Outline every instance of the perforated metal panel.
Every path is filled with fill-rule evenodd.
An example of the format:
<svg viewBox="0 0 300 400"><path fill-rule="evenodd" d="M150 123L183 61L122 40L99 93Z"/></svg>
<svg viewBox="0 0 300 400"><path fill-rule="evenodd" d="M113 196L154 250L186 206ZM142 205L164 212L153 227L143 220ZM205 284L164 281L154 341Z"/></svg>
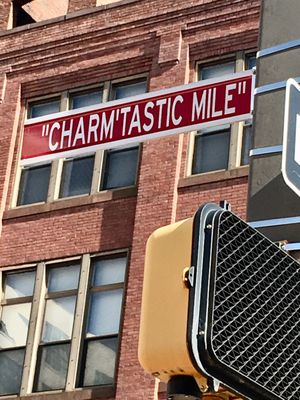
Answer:
<svg viewBox="0 0 300 400"><path fill-rule="evenodd" d="M205 229L202 233L205 237L204 243L205 249L202 270L197 273L202 279L202 295L199 326L205 321L199 336L199 350L202 368L208 374L247 398L255 400L300 400L300 268L296 261L277 246L230 212L226 211L213 212L207 219ZM206 300L203 293L207 294Z"/></svg>

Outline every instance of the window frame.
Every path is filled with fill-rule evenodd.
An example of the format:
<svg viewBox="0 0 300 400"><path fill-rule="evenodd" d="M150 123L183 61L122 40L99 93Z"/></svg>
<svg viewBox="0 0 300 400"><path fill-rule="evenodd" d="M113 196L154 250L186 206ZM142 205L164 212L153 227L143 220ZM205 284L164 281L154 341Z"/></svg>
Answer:
<svg viewBox="0 0 300 400"><path fill-rule="evenodd" d="M20 159L19 166L15 177L14 188L10 205L11 209L34 206L40 204L65 201L70 199L91 196L102 192L120 190L130 187L136 187L136 184L132 186L120 187L109 189L102 189L102 185L105 165L105 155L108 150L98 150L92 153L88 150L79 157L83 157L94 154L94 165L90 190L88 193L64 197L60 197L60 192L63 164L66 161L77 157L70 157L56 159L50 162L38 163L34 163L29 166L24 167L20 166ZM30 105L41 102L46 102L52 100L60 99L60 111L66 111L71 109L71 98L73 94L87 93L95 89L102 90L102 104L112 100L113 87L117 85L126 84L130 85L139 82L145 82L146 94L149 87L149 74L138 74L130 76L94 84L83 87L72 88L70 90L45 96L41 96L26 100L25 111L25 121L30 119L29 114ZM50 163L50 181L48 187L48 194L45 202L22 204L18 204L21 179L23 169L28 168ZM139 147L136 175L134 180L137 181L139 171L141 150L141 144L137 144L129 147ZM113 146L110 150L114 150ZM116 151L119 148L115 147Z"/></svg>
<svg viewBox="0 0 300 400"><path fill-rule="evenodd" d="M195 156L197 145L197 141L202 139L203 138L207 137L211 138L215 136L225 134L223 133L228 134L229 138L228 139L229 145L227 149L228 150L227 159L227 166L229 162L230 152L230 146L232 131L231 133L232 128L231 126L227 127L228 124L224 125L221 125L217 126L215 130L206 132L205 130L201 132L201 131L196 133L194 137L194 151L192 163L192 175L208 174L209 173L217 171L226 171L227 168L208 170L207 170L200 172L194 172L194 170L196 166L196 160Z"/></svg>
<svg viewBox="0 0 300 400"><path fill-rule="evenodd" d="M85 367L85 362L87 354L87 343L92 340L99 340L99 338L104 338L117 337L117 346L114 373L114 381L111 386L115 390L118 377L118 371L120 356L122 333L125 313L126 293L128 284L129 266L129 251L119 250L118 252L98 254L96 254L90 257L88 284L84 314L84 319L82 325L80 344L79 365L76 376L75 385L76 388L89 389L98 387L100 386L83 386ZM94 338L86 338L85 335L88 322L89 310L92 294L116 289L120 289L121 287L123 290L123 294L120 315L120 321L118 334L113 334L102 336L97 336ZM124 280L122 283L118 283L102 285L93 288L92 283L93 275L92 266L93 260L98 259L104 260L107 259L116 259L122 257L126 258Z"/></svg>
<svg viewBox="0 0 300 400"><path fill-rule="evenodd" d="M19 171L16 177L16 182L18 182L17 188L13 194L13 201L14 207L27 207L33 204L44 204L48 201L52 178L52 170L53 164L52 166L51 160L50 162L36 163L33 164L29 166L26 166L19 168ZM31 169L39 168L44 166L49 166L50 169L49 174L49 178L48 187L46 191L47 195L46 196L45 201L41 201L32 203L22 204L17 204L19 203L19 199L21 196L21 190L22 174Z"/></svg>
<svg viewBox="0 0 300 400"><path fill-rule="evenodd" d="M12 267L3 267L0 272L1 297L0 298L0 315L2 315L2 310L5 306L21 304L27 303L31 303L31 307L28 325L27 334L25 345L21 346L10 347L1 349L1 351L11 351L25 348L24 349L24 356L20 384L20 393L22 392L24 371L26 366L26 361L27 345L29 341L30 334L32 327L33 312L35 296L35 290L37 278L37 268L36 264L28 264L28 265ZM33 294L30 296L26 296L19 298L4 299L4 276L7 274L21 274L25 272L29 272L31 271L35 271L35 276L33 290ZM14 394L4 394L0 396L0 397L15 396L19 393Z"/></svg>
<svg viewBox="0 0 300 400"><path fill-rule="evenodd" d="M193 173L193 168L195 148L195 137L199 134L196 130L190 133L190 139L188 143L187 161L186 163L184 176L189 177L202 176L204 175L229 171L235 169L248 167L242 164L243 136L243 131L244 121L239 122L235 122L231 124L230 133L229 154L228 165L226 169L216 170L199 173ZM248 57L256 54L256 50L248 50L246 51L238 51L235 53L228 54L222 58L218 57L196 62L195 69L195 81L201 80L201 68L206 67L234 62L235 68L235 72L241 72L246 70L246 62Z"/></svg>
<svg viewBox="0 0 300 400"><path fill-rule="evenodd" d="M73 157L63 158L61 163L61 170L59 173L58 180L59 182L58 187L54 187L56 188L54 189L58 191L58 193L54 198L54 200L64 200L66 199L80 197L84 196L88 196L92 193L91 192L95 170L95 162L96 160L95 153L85 153L85 154L75 157ZM75 195L63 196L61 196L62 187L64 174L64 168L67 163L75 160L79 160L85 158L91 158L89 157L93 157L92 165L92 174L90 184L90 191L87 193L83 193Z"/></svg>
<svg viewBox="0 0 300 400"><path fill-rule="evenodd" d="M4 273L10 272L19 273L35 270L36 272L33 296L29 296L32 300L32 305L30 319L27 336L21 382L20 388L20 392L14 395L0 394L0 399L9 396L22 396L61 393L79 390L96 390L98 397L114 396L116 388L118 367L119 365L121 341L124 320L126 292L128 283L129 249L120 249L116 250L78 256L26 265L6 267L0 270L0 284ZM83 386L79 386L81 373L84 369L83 360L84 345L89 303L91 295L94 291L91 285L92 279L92 264L94 259L113 259L125 257L125 267L124 280L115 284L103 285L102 289L95 288L96 292L104 290L112 290L112 288L122 287L123 291L120 313L120 321L118 333L113 335L118 340L117 347L113 383L108 385ZM36 372L40 362L39 351L40 347L45 345L41 341L43 330L47 299L66 297L74 292L77 294L72 331L69 342L70 346L68 365L66 375L66 381L64 389L57 389L46 391L40 391L36 390L36 384L38 376ZM80 265L79 281L77 289L66 290L62 291L47 293L47 277L49 268L67 265L78 261ZM45 346L66 343L62 340L60 341L47 342ZM3 303L1 297L0 310Z"/></svg>
<svg viewBox="0 0 300 400"><path fill-rule="evenodd" d="M132 145L122 146L113 149L107 150L102 154L102 167L99 184L98 187L100 192L103 191L116 190L119 188L107 188L105 187L106 177L106 164L108 160L109 153L114 152L119 152L126 151L126 149L136 149L137 153L137 161L135 174L134 179L134 184L132 185L122 186L124 189L137 186L140 165L141 153L141 146L138 142L136 145Z"/></svg>
<svg viewBox="0 0 300 400"><path fill-rule="evenodd" d="M34 373L32 392L39 393L46 392L41 390L37 390L38 381L39 377L36 371L40 369L41 361L42 349L53 346L62 344L70 344L70 350L71 348L71 342L74 335L74 323L77 306L79 290L79 283L81 275L82 262L79 257L65 262L61 261L57 263L45 263L45 287L43 299L40 300L43 302L43 316L41 322L41 327L38 338L36 365ZM74 309L74 314L70 339L59 340L49 341L43 341L42 338L46 317L46 313L47 301L62 298L70 297L72 296L76 296L75 304ZM79 267L79 271L78 284L77 288L73 289L50 292L48 288L49 276L49 271L53 268L57 268L74 264L78 260ZM70 353L69 351L68 362L68 366L70 362ZM62 390L60 389L54 389L48 392L53 392L53 390ZM66 372L66 381L67 379L68 368Z"/></svg>

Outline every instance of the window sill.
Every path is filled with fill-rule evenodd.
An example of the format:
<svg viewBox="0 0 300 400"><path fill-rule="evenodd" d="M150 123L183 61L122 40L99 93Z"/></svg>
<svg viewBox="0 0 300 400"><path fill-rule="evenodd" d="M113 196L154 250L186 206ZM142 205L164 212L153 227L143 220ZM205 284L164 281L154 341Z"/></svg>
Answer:
<svg viewBox="0 0 300 400"><path fill-rule="evenodd" d="M110 201L128 197L132 197L136 196L137 192L137 187L126 187L117 189L102 191L96 194L62 199L49 203L42 203L23 206L18 207L8 210L4 212L3 219L9 219L27 216L30 215L44 213L68 208L77 207Z"/></svg>
<svg viewBox="0 0 300 400"><path fill-rule="evenodd" d="M80 400L103 399L112 399L115 395L115 388L112 386L100 387L88 389L76 389L72 391L67 392L63 391L59 393L57 391L51 392L42 392L32 393L28 395L19 397L17 398L24 400L50 400L54 399L55 400Z"/></svg>
<svg viewBox="0 0 300 400"><path fill-rule="evenodd" d="M192 186L205 184L223 181L225 180L238 178L243 177L247 177L249 173L249 165L243 166L230 170L214 171L206 173L188 176L180 179L178 185L178 189Z"/></svg>

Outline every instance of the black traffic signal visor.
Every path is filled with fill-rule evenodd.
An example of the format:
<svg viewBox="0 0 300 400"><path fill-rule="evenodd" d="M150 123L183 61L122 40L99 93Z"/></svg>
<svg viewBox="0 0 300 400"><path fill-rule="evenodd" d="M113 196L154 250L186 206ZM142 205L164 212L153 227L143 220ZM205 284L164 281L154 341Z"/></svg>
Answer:
<svg viewBox="0 0 300 400"><path fill-rule="evenodd" d="M232 213L213 204L209 203L199 209L194 220L193 255L194 277L190 291L188 331L188 341L190 354L196 368L201 372L220 381L224 386L247 398L255 400L299 400L300 396L300 271L299 264L284 251Z"/></svg>

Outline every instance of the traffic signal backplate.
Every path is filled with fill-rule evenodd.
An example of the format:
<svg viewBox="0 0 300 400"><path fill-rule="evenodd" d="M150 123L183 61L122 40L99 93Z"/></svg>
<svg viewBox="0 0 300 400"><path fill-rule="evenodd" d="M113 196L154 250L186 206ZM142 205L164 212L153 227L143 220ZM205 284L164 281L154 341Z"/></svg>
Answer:
<svg viewBox="0 0 300 400"><path fill-rule="evenodd" d="M299 264L283 250L229 211L209 204L200 208L194 219L193 254L194 277L190 291L188 340L192 358L199 371L220 381L224 385L245 397L255 400L300 400L300 271Z"/></svg>

